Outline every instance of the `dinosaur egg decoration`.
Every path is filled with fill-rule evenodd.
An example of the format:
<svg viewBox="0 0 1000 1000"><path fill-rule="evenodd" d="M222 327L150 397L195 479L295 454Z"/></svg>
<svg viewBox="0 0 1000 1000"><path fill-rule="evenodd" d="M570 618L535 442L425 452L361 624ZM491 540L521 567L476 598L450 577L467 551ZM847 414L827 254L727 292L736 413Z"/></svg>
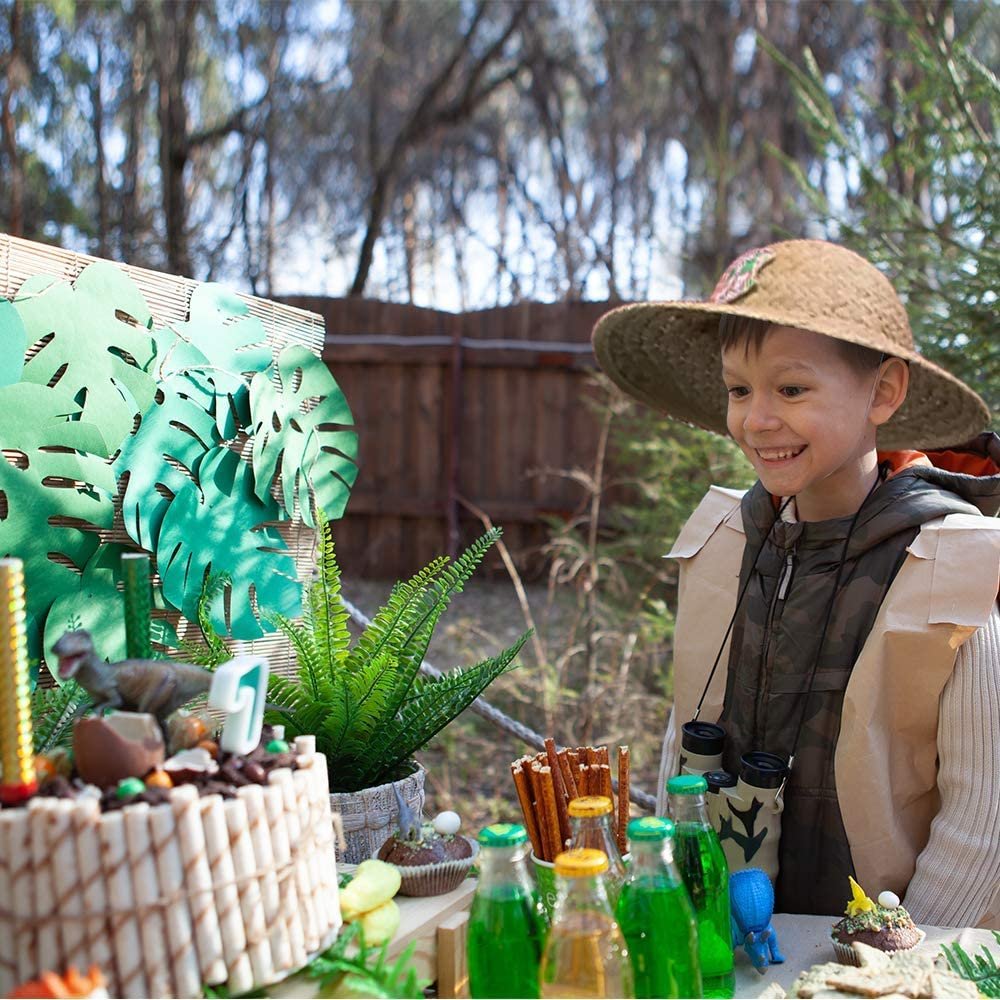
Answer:
<svg viewBox="0 0 1000 1000"><path fill-rule="evenodd" d="M121 779L143 776L164 762L164 747L162 733L154 716L144 713L117 712L107 717L96 716L79 719L73 727L73 747L77 771L84 780L101 788L116 786Z"/></svg>
<svg viewBox="0 0 1000 1000"><path fill-rule="evenodd" d="M892 891L887 890L880 893L877 900L879 905L885 908L890 909L896 908L900 906L900 898Z"/></svg>
<svg viewBox="0 0 1000 1000"><path fill-rule="evenodd" d="M433 828L437 834L444 836L457 834L461 826L461 820L459 816L456 812L448 810L437 814L433 821Z"/></svg>

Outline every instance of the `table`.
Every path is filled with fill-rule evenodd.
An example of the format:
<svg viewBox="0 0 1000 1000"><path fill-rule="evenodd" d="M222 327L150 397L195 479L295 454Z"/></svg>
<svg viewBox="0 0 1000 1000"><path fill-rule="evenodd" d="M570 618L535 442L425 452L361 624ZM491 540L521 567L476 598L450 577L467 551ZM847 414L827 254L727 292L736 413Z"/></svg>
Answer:
<svg viewBox="0 0 1000 1000"><path fill-rule="evenodd" d="M762 975L756 971L742 947L736 951L736 997L757 997L767 985L775 981L787 990L802 971L816 964L837 961L829 939L829 932L835 921L834 917L790 914L775 914L772 923L777 935L780 950L785 958L784 964L772 966ZM941 944L949 944L957 939L968 952L978 951L981 944L986 944L996 950L996 941L991 931L934 927L922 925L927 937L917 950L936 952Z"/></svg>
<svg viewBox="0 0 1000 1000"><path fill-rule="evenodd" d="M396 897L401 911L400 927L388 950L389 959L395 959L410 943L415 943L413 957L419 976L437 983L437 996L443 998L468 997L465 950L468 916L476 881L470 878L453 892L442 896L416 898ZM837 960L828 938L835 917L776 913L772 922L785 963L771 966L763 975L755 971L742 947L736 951L736 998L756 998L769 984L777 982L787 991L800 973L812 965ZM924 926L927 937L918 950L935 952L940 945L958 940L970 954L984 944L996 951L996 941L991 931ZM268 996L286 998L312 998L317 995L314 981L296 975L269 989Z"/></svg>
<svg viewBox="0 0 1000 1000"><path fill-rule="evenodd" d="M414 943L413 962L420 977L437 983L437 994L441 999L467 995L467 982L465 958L465 945L468 914L477 881L469 877L452 893L429 897L395 897L400 909L400 926L386 953L391 962L410 944ZM317 994L317 983L297 973L268 989L268 996L276 998L314 998Z"/></svg>

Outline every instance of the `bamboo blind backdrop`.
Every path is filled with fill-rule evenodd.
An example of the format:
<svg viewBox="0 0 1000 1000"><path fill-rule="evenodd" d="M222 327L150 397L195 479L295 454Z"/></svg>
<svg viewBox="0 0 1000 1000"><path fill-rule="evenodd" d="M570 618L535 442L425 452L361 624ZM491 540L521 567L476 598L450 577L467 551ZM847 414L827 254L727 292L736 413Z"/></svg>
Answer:
<svg viewBox="0 0 1000 1000"><path fill-rule="evenodd" d="M322 355L346 395L360 433L359 473L344 517L333 525L339 561L347 581L355 577L408 578L438 554L454 553L483 531L482 522L460 502L464 497L504 528L506 544L529 577L542 569L539 549L549 536L544 516L567 518L582 505L583 495L580 485L544 470L593 468L600 423L586 403L595 366L590 346L590 328L608 306L598 303L525 304L459 315L411 306L360 299L291 296L282 300L323 316L327 330ZM499 570L500 560L492 553L488 568Z"/></svg>
<svg viewBox="0 0 1000 1000"><path fill-rule="evenodd" d="M30 275L48 275L71 282L97 258L0 234L0 284L4 298L11 299ZM240 294L252 314L261 320L273 355L291 343L302 344L315 354L320 355L323 342L323 325L320 317L292 306ZM152 314L155 326L183 322L188 318L191 296L199 281L116 263L139 288ZM296 517L291 521L272 522L285 538L301 579L308 580L314 566L315 534ZM280 633L267 633L258 640L237 642L237 651L260 654L269 660L272 670L287 674L295 673L295 658L289 644ZM113 531L100 531L102 539L132 545L120 522L120 512ZM166 616L177 626L180 639L186 635L185 623L176 612ZM42 682L48 683L43 671Z"/></svg>

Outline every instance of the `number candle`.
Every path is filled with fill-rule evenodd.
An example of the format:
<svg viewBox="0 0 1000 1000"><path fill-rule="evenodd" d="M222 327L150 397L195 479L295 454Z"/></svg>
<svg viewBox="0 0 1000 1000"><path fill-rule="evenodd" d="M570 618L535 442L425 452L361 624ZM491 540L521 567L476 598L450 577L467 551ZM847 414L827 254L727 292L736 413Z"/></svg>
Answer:
<svg viewBox="0 0 1000 1000"><path fill-rule="evenodd" d="M226 752L248 754L259 744L265 701L269 666L267 660L259 656L244 656L232 660L220 666L215 672L208 698L209 706L227 713L219 746Z"/></svg>

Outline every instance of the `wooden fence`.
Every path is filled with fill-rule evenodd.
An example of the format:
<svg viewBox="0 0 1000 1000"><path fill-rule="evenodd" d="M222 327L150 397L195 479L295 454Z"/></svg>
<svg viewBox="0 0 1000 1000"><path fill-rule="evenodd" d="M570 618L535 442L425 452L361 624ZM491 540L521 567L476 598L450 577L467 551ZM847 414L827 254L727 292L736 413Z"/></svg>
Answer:
<svg viewBox="0 0 1000 1000"><path fill-rule="evenodd" d="M346 395L360 432L360 472L344 518L334 526L338 557L346 574L377 578L406 578L439 554L455 551L482 531L482 523L462 502L469 501L504 528L506 543L528 577L541 570L540 547L548 537L544 516L569 518L583 503L581 487L555 471L594 465L599 423L586 403L595 366L589 340L593 323L609 307L596 303L527 304L459 315L404 305L367 300L295 296L283 301L322 314L326 325L324 358Z"/></svg>

